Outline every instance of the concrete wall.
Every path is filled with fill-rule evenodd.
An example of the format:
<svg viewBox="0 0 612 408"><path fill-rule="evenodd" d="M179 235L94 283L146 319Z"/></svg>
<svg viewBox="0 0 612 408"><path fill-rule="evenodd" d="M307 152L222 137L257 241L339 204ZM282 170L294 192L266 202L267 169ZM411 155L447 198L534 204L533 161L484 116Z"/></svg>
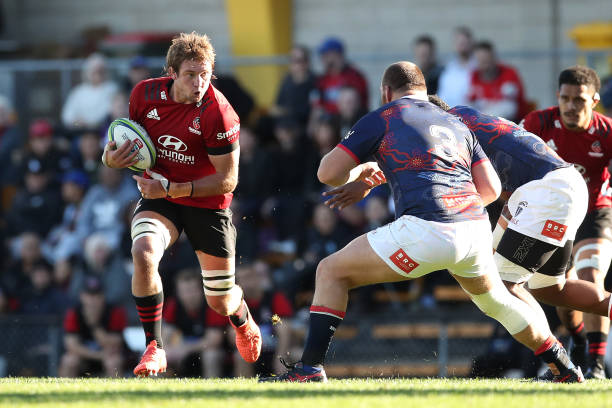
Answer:
<svg viewBox="0 0 612 408"><path fill-rule="evenodd" d="M448 56L452 50L452 29L459 25L471 26L477 39L488 39L494 41L503 60L518 67L526 85L528 97L539 102L540 106L554 103L556 69L551 54L552 35L551 28L551 6L554 0L384 0L294 0L294 41L314 47L327 35L338 35L346 41L349 56L366 74L370 80L373 100L378 98L378 81L385 66L394 60L411 58L411 42L418 34L429 33L437 40L442 61ZM196 30L211 35L220 58L230 53L230 44L224 0L178 0L171 2L164 0L3 0L2 5L6 22L2 38L15 38L26 43L51 41L71 43L77 41L82 30L91 26L108 25L113 32L140 31L181 31ZM612 19L612 0L558 0L559 8L562 57L559 62L560 68L576 62L574 45L567 35L568 30L578 23Z"/></svg>
<svg viewBox="0 0 612 408"><path fill-rule="evenodd" d="M551 27L551 0L514 0L510 1L492 0L434 0L418 1L396 0L375 1L363 0L294 0L295 14L294 41L315 47L326 35L337 35L345 40L349 57L366 73L371 82L372 95L377 97L379 79L386 65L396 60L411 58L411 42L418 35L427 33L436 39L442 61L452 53L452 28L462 25L470 27L477 39L487 39L494 42L502 59L518 68L525 83L528 97L537 101L540 106L553 103L557 70L552 70L553 62L551 55L552 36ZM559 9L562 57L559 63L561 68L575 63L574 44L566 34L576 24L600 20L612 20L612 0L559 0Z"/></svg>

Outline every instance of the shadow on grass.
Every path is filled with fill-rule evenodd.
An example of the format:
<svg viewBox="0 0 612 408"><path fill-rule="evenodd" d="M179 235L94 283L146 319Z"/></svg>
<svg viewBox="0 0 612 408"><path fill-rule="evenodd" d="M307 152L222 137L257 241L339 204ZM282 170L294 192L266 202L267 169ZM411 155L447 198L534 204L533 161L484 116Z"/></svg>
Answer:
<svg viewBox="0 0 612 408"><path fill-rule="evenodd" d="M579 396L593 395L594 390L590 388L568 387L561 385L561 387L523 390L519 389L497 389L493 387L483 387L460 389L430 388L422 390L416 389L398 389L344 390L306 387L299 389L288 388L282 389L271 389L267 387L235 390L229 389L185 390L170 391L164 390L149 391L145 390L124 390L82 391L72 392L68 390L48 392L33 394L32 391L1 393L0 398L3 402L23 403L44 402L76 402L89 400L98 402L118 400L143 399L152 399L156 401L180 398L189 400L208 399L242 399L249 400L261 398L282 400L286 399L312 397L393 397L401 396L406 397L436 397L453 395L458 396L464 395L472 397L480 395L509 395L516 396L536 394L542 396L546 394ZM612 392L612 387L608 390Z"/></svg>

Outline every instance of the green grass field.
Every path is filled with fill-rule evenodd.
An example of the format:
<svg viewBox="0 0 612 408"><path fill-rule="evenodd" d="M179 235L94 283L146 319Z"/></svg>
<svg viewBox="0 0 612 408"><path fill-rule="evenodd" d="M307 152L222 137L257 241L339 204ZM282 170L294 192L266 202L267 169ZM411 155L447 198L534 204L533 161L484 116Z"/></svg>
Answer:
<svg viewBox="0 0 612 408"><path fill-rule="evenodd" d="M251 379L219 380L177 379L74 379L9 378L0 380L0 407L136 407L159 408L197 407L214 408L263 407L267 408L286 407L314 407L318 408L335 407L399 407L502 408L587 407L591 408L612 407L612 381L601 381L591 380L584 384L562 384L536 383L524 380L409 379L332 380L326 384L259 384Z"/></svg>

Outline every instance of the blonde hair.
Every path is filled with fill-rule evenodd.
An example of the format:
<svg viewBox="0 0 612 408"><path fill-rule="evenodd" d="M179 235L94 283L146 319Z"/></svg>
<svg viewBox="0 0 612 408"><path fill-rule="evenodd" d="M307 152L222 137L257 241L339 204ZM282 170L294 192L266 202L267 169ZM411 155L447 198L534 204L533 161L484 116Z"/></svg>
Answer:
<svg viewBox="0 0 612 408"><path fill-rule="evenodd" d="M190 33L181 33L171 41L172 43L168 50L166 58L166 65L165 70L169 73L171 68L178 76L180 66L184 60L204 61L203 62L209 61L214 69L215 55L214 49L207 34L202 35L193 31Z"/></svg>

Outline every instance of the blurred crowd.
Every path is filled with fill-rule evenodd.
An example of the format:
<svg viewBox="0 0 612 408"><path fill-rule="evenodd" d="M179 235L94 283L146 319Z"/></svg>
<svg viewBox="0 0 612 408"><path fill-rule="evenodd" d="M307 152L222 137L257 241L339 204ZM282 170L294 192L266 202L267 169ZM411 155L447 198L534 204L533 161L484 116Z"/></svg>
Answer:
<svg viewBox="0 0 612 408"><path fill-rule="evenodd" d="M311 49L295 45L289 56L288 72L279 86L275 105L261 110L240 83L229 74L220 73L212 83L225 94L241 118L240 178L232 206L237 231L237 278L251 310L265 337L265 356L257 367L245 365L232 355L226 320L205 306L197 260L187 241L181 238L167 253L159 266L167 298L163 315L169 365L176 375L208 376L249 375L274 368L275 355L286 355L301 342L312 294L317 263L357 236L392 220L393 204L386 186L377 187L364 201L338 212L325 207L321 194L325 187L316 180L319 159L333 148L364 113L377 104L368 93L368 82L357 66L347 60L344 42L337 38L327 38L314 52L322 65L322 72L313 72ZM115 118L128 116L129 92L136 83L152 75L146 57L133 57L127 77L112 77L101 54L93 54L84 62L81 82L70 91L59 118L35 118L25 130L18 127L9 99L0 96L0 315L55 316L63 321L64 335L59 375L74 376L90 372L122 376L139 350L132 348L129 326L141 331L131 295L131 264L129 222L139 194L129 172L105 168L100 161L108 124ZM518 122L531 108L517 70L499 61L491 41L476 42L468 28L455 29L453 57L444 63L438 60L435 41L427 35L417 37L406 57L421 66L430 93L437 93L451 105L465 104ZM436 308L433 287L447 278L445 274L434 274L425 281L411 282L400 288L416 292L417 307ZM377 288L356 290L351 306L363 313L377 311L371 295Z"/></svg>

